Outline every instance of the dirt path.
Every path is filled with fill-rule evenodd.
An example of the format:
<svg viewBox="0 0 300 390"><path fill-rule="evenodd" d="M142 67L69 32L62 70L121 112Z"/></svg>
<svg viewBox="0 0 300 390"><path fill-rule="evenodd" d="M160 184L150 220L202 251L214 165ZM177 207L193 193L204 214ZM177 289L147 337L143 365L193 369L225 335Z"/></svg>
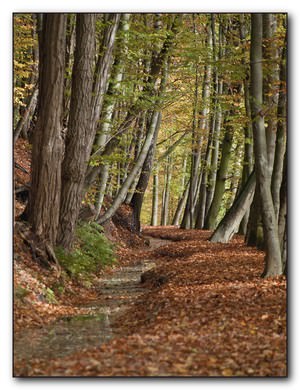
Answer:
<svg viewBox="0 0 300 390"><path fill-rule="evenodd" d="M146 237L150 245L144 250L148 255L148 259L141 257L135 264L116 268L101 278L97 289L98 295L97 299L80 306L77 309L88 309L88 314L73 315L65 316L50 324L39 327L26 329L16 334L14 338L14 357L16 362L21 360L29 362L33 359L51 359L65 356L72 353L80 351L84 348L89 348L101 345L117 335L120 331L114 328L118 317L126 312L136 301L138 297L147 292L147 288L141 284L141 275L154 267L156 262L149 260L149 252L168 243L168 240L158 238Z"/></svg>
<svg viewBox="0 0 300 390"><path fill-rule="evenodd" d="M53 355L47 358L38 354L27 355L20 353L24 358L17 361L15 374L23 376L251 376L286 376L286 286L284 277L264 280L260 278L263 267L263 253L245 246L241 237L234 238L230 244L213 244L207 241L210 233L202 231L184 231L170 227L145 229L143 233L156 239L149 250L139 250L138 255L142 260L115 271L101 282L98 304L92 307L94 318L69 319L68 326L63 322L63 328L71 329L71 333L59 335L61 344L66 346L63 355L53 349ZM145 282L141 285L139 281L141 273ZM68 345L77 344L76 348L68 349ZM43 343L50 344L47 338Z"/></svg>

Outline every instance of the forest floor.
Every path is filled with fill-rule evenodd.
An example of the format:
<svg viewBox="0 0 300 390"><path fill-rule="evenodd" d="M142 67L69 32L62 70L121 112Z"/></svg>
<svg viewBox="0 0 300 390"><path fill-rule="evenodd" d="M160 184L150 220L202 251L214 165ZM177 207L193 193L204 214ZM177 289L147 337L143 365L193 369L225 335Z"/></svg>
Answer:
<svg viewBox="0 0 300 390"><path fill-rule="evenodd" d="M142 259L154 262L156 267L144 273L142 287L145 291L132 299L127 309L115 317L111 326L112 334L108 339L93 345L82 346L79 350L61 357L16 358L14 375L19 376L286 376L286 282L284 277L263 279L259 276L263 269L263 253L244 245L242 237L236 236L230 244L217 244L208 242L209 231L185 231L172 227L163 228L148 228L144 230L144 235L170 240L163 245L153 249L147 247L138 249L123 248L120 252L120 263L123 268L136 264ZM104 302L100 290L90 297L83 293L80 299L74 299L66 304L65 311L59 315L86 313L84 307L92 307L97 301ZM45 316L53 321L56 317L48 311ZM50 305L59 311L63 308L58 305ZM68 341L66 326L64 330ZM85 327L83 321L80 326ZM117 268L110 272L116 272Z"/></svg>
<svg viewBox="0 0 300 390"><path fill-rule="evenodd" d="M173 227L144 227L142 236L133 235L123 226L110 223L105 232L117 245L118 262L111 268L103 269L88 286L69 279L60 280L52 269L47 269L36 261L18 233L18 226L15 226L14 239L14 376L21 376L200 376L287 376L286 328L286 278L282 277L264 279L260 277L264 264L264 253L245 245L241 236L235 236L228 245L208 242L211 231L183 230ZM27 172L17 169L15 176L19 186L28 183L30 166L28 145L20 140L16 149L16 160ZM21 212L24 206L21 202L15 201L16 216ZM123 207L122 212L124 218L127 210ZM118 306L124 308L118 312Z"/></svg>

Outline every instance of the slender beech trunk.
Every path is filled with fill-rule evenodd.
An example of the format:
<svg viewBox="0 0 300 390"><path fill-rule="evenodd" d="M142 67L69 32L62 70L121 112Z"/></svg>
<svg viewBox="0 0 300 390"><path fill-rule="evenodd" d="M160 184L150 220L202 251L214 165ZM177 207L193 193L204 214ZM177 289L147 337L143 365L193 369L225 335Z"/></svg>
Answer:
<svg viewBox="0 0 300 390"><path fill-rule="evenodd" d="M20 119L19 120L14 131L13 140L14 144L15 143L20 135L24 130L25 127L28 126L29 121L33 114L36 108L37 103L38 91L38 87L37 83L35 87L34 87L32 92L27 106L24 113ZM26 133L27 135L27 130Z"/></svg>
<svg viewBox="0 0 300 390"><path fill-rule="evenodd" d="M278 56L278 52L275 41L276 19L272 13L263 13L263 46L264 70L263 95L264 106L267 107L265 116L267 149L270 175L272 175L275 151L276 133L276 110L278 98L278 91L277 93L279 78L277 62Z"/></svg>
<svg viewBox="0 0 300 390"><path fill-rule="evenodd" d="M94 82L93 87L93 97L92 106L93 110L92 121L92 125L94 136L91 142L91 145L88 145L89 150L91 150L94 141L98 123L102 110L104 97L107 90L109 77L113 60L113 50L115 43L116 34L120 20L120 14L110 14L108 18L108 25L104 31L103 40L100 46L98 60L96 66Z"/></svg>
<svg viewBox="0 0 300 390"><path fill-rule="evenodd" d="M286 81L286 37L285 42L282 51L282 56L280 70L280 87L278 103L277 114L277 126L276 145L272 179L271 187L276 219L278 216L280 205L280 186L282 178L284 155L286 148Z"/></svg>
<svg viewBox="0 0 300 390"><path fill-rule="evenodd" d="M168 155L166 170L164 187L163 196L163 200L162 205L163 203L161 214L161 226L165 226L168 224L169 212L169 207L170 191L170 187L172 172L172 158Z"/></svg>
<svg viewBox="0 0 300 390"><path fill-rule="evenodd" d="M220 139L220 134L222 122L222 110L220 105L219 98L223 91L223 81L219 79L217 89L217 99L215 108L216 112L215 126L213 135L211 163L210 170L208 177L208 183L206 203L206 208L205 218L211 205L213 199L215 188L217 172L219 151Z"/></svg>
<svg viewBox="0 0 300 390"><path fill-rule="evenodd" d="M134 162L137 159L141 150L143 142L145 135L146 124L147 120L147 115L148 113L148 117L150 113L144 112L139 115L139 116L137 120L137 126L135 126L135 135L134 139L135 143L134 150ZM139 171L136 176L136 177L131 185L129 190L126 196L125 203L129 205L131 202L135 192L141 172ZM151 115L150 118L151 120Z"/></svg>
<svg viewBox="0 0 300 390"><path fill-rule="evenodd" d="M225 183L227 175L229 163L231 155L231 149L233 140L234 128L230 123L228 118L225 122L225 133L222 144L222 154L219 168L217 173L216 180L214 195L213 199L204 224L205 229L214 229L217 224L217 218L220 208L223 196L225 189ZM233 110L229 114L233 115Z"/></svg>
<svg viewBox="0 0 300 390"><path fill-rule="evenodd" d="M244 132L245 136L244 141L244 156L242 178L241 182L242 186L245 184L253 169L253 140L252 133L251 110L249 96L249 73L250 69L247 65L245 76L243 80L244 94L244 100L246 115L246 123L244 127ZM243 49L242 65L246 66L247 62L247 53L248 51L245 46L246 38L246 26L244 16L244 14L240 14L240 37ZM250 211L250 206L244 216L241 222L239 229L240 234L246 235Z"/></svg>
<svg viewBox="0 0 300 390"><path fill-rule="evenodd" d="M133 229L139 232L140 230L140 218L143 201L145 192L147 188L152 168L155 151L156 143L157 138L160 126L161 118L161 113L157 116L152 115L152 121L156 121L156 123L151 123L150 126L155 126L155 132L150 146L147 155L143 164L140 176L133 196L131 201L131 205L133 209Z"/></svg>
<svg viewBox="0 0 300 390"><path fill-rule="evenodd" d="M120 24L120 30L122 33L121 41L119 41L119 53L114 62L112 74L112 79L109 85L103 110L104 112L102 119L102 124L96 135L95 143L99 152L102 151L111 134L112 122L113 115L116 103L116 97L120 91L124 70L124 58L127 53L127 47L129 26L130 14L122 14ZM100 163L99 167L97 167L97 171L90 167L88 169L88 175L92 172L94 172L93 179L98 175L99 179L98 191L98 195L96 199L96 209L95 220L99 217L104 197L109 171L109 164L104 164Z"/></svg>
<svg viewBox="0 0 300 390"><path fill-rule="evenodd" d="M104 164L101 170L101 172L99 178L98 192L96 200L95 209L96 207L95 217L96 221L99 217L103 203L105 191L106 189L109 177L109 164Z"/></svg>
<svg viewBox="0 0 300 390"><path fill-rule="evenodd" d="M104 215L99 218L98 223L102 224L112 217L121 204L125 199L127 193L130 187L138 172L142 167L146 157L152 141L156 128L156 122L155 117L158 117L159 113L157 110L153 114L154 117L152 121L152 125L149 130L138 158L133 168L123 184L113 202Z"/></svg>
<svg viewBox="0 0 300 390"><path fill-rule="evenodd" d="M65 71L64 88L63 111L63 116L64 114L63 121L64 127L66 127L69 119L70 103L71 92L72 76L72 70L74 58L75 40L75 33L76 21L75 23L76 15L74 14L67 14L66 40L65 61Z"/></svg>
<svg viewBox="0 0 300 390"><path fill-rule="evenodd" d="M122 14L121 17L119 29L122 35L121 36L118 47L118 53L116 56L113 66L112 75L112 79L109 85L105 100L103 109L104 113L102 120L102 124L96 136L95 144L96 144L98 149L104 146L110 135L111 131L112 119L116 103L116 96L120 93L121 83L123 79L124 71L124 60L127 54L128 35L129 27L130 14Z"/></svg>
<svg viewBox="0 0 300 390"><path fill-rule="evenodd" d="M185 205L187 201L189 190L189 182L188 182L184 191L183 194L179 200L174 216L172 221L172 225L178 226L180 223L180 219L184 209Z"/></svg>
<svg viewBox="0 0 300 390"><path fill-rule="evenodd" d="M254 194L256 181L255 175L253 171L244 186L240 191L234 202L231 207L227 212L222 220L214 232L210 239L211 242L218 242L227 243L231 238L238 230L240 223L246 212L249 208L252 202Z"/></svg>
<svg viewBox="0 0 300 390"><path fill-rule="evenodd" d="M280 243L282 258L283 266L285 269L287 257L286 248L287 225L288 227L287 218L287 151L284 158L283 174L280 192L280 206L278 218L278 231Z"/></svg>
<svg viewBox="0 0 300 390"><path fill-rule="evenodd" d="M152 203L151 222L151 226L157 226L158 224L158 204L159 188L159 184L158 165L155 169L155 170L153 173L153 180L152 199Z"/></svg>
<svg viewBox="0 0 300 390"><path fill-rule="evenodd" d="M65 155L62 167L62 189L60 211L60 217L59 234L56 242L65 248L71 250L76 224L81 204L84 180L88 162L90 151L87 145L91 145L93 138L93 132L91 126L91 109L95 45L95 14L82 13L84 14L77 14L76 21L76 45L74 59L74 64L72 74L72 88L68 129L66 139L66 144Z"/></svg>
<svg viewBox="0 0 300 390"><path fill-rule="evenodd" d="M278 233L278 227L275 214L271 191L271 178L269 172L267 147L262 106L263 102L263 85L262 56L262 14L254 13L251 16L251 53L250 57L251 63L251 104L253 131L256 178L256 182L260 190L262 217L264 229L264 236L266 247L265 269L263 275L266 277L282 274L283 271L281 259L281 251Z"/></svg>
<svg viewBox="0 0 300 390"><path fill-rule="evenodd" d="M33 231L52 245L55 245L59 221L59 214L61 187L61 165L63 154L63 145L61 135L62 125L61 121L62 115L63 87L65 66L64 62L65 50L65 41L66 19L65 14L44 14L43 27L41 37L40 54L38 110L37 123L33 139L31 186L28 208L29 221L31 222Z"/></svg>

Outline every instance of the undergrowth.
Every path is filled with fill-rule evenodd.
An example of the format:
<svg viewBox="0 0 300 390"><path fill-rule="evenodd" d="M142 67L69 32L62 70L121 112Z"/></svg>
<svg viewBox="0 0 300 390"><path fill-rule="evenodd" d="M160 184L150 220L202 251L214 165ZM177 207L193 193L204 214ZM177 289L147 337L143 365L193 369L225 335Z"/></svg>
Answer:
<svg viewBox="0 0 300 390"><path fill-rule="evenodd" d="M60 264L65 270L69 274L76 279L81 278L88 280L90 277L104 267L110 265L116 261L113 246L104 235L101 226L94 222L89 223L81 223L76 230L76 236L73 250L70 252L65 251L62 247L57 247L55 251Z"/></svg>

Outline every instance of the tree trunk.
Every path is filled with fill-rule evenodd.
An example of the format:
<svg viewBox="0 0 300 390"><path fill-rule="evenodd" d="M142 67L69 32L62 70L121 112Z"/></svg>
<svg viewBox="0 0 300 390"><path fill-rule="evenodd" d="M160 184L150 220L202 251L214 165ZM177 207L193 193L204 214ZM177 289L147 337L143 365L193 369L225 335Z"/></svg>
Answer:
<svg viewBox="0 0 300 390"><path fill-rule="evenodd" d="M62 115L63 90L65 66L64 67L66 18L64 14L45 14L44 17L41 43L39 77L39 90L37 123L33 138L31 189L29 199L28 209L29 221L31 222L33 231L39 236L47 241L52 245L56 242L59 219L59 214L61 187L61 164L63 156L63 147L61 135L62 127L61 119Z"/></svg>
<svg viewBox="0 0 300 390"><path fill-rule="evenodd" d="M173 218L172 225L178 226L180 223L180 218L183 212L185 205L187 201L189 190L189 182L188 182L182 196L181 197L179 201Z"/></svg>
<svg viewBox="0 0 300 390"><path fill-rule="evenodd" d="M214 195L213 199L204 224L205 229L214 229L217 224L217 219L225 189L225 183L230 159L231 155L231 149L233 140L233 136L234 130L232 124L227 124L224 137L222 144L222 154L219 168L217 174Z"/></svg>
<svg viewBox="0 0 300 390"><path fill-rule="evenodd" d="M106 188L109 176L109 164L106 164L102 166L102 167L99 179L98 193L96 201L96 208L95 221L99 218L104 198Z"/></svg>
<svg viewBox="0 0 300 390"><path fill-rule="evenodd" d="M251 110L249 96L249 67L247 66L246 74L243 81L244 91L244 100L246 115L246 123L244 127L244 132L245 136L244 141L244 156L242 178L242 185L245 184L253 169L253 140L252 133ZM240 30L240 34L241 42L243 46L243 56L242 61L243 65L247 65L247 59L246 52L247 50L245 46L246 38L246 30L245 25L244 14L240 14L240 21L241 25ZM246 235L250 212L250 207L246 212L241 222L239 229L240 234Z"/></svg>
<svg viewBox="0 0 300 390"><path fill-rule="evenodd" d="M208 183L206 203L206 211L205 218L206 218L212 202L214 194L218 164L219 149L220 139L220 135L222 123L222 109L220 103L220 97L223 92L223 81L218 73L218 69L216 66L215 75L216 73L215 80L216 98L214 107L216 114L214 131L213 138L213 144L211 160L211 165L210 172L208 178ZM223 56L223 51L222 44L224 44L224 37L222 24L220 22L219 29L219 60L221 60ZM215 26L214 19L212 19L212 22L214 58L217 63L217 59L218 61L216 46L215 30Z"/></svg>
<svg viewBox="0 0 300 390"><path fill-rule="evenodd" d="M267 146L265 133L264 120L262 108L263 98L262 46L262 14L254 13L251 16L251 53L250 57L251 63L251 105L254 143L254 150L256 173L256 182L259 187L261 200L262 218L264 229L264 235L266 246L266 250L265 269L263 275L264 277L282 274L281 251L278 234L278 227L274 210L271 191L271 178L269 172Z"/></svg>
<svg viewBox="0 0 300 390"><path fill-rule="evenodd" d="M156 170L153 174L153 181L152 200L152 205L151 222L151 226L157 226L158 224L158 204L159 184L159 176L157 171ZM158 171L158 166L157 169Z"/></svg>
<svg viewBox="0 0 300 390"><path fill-rule="evenodd" d="M65 61L65 73L64 88L63 111L63 126L66 127L69 120L70 102L71 93L72 75L72 70L74 59L75 40L76 14L67 14L66 40Z"/></svg>
<svg viewBox="0 0 300 390"><path fill-rule="evenodd" d="M271 187L276 219L278 216L280 205L280 186L282 178L284 155L286 148L286 81L286 49L284 45L282 52L282 56L280 70L280 87L278 103L277 114L277 126L276 145L274 162L272 178ZM286 46L286 37L285 39L285 44Z"/></svg>
<svg viewBox="0 0 300 390"><path fill-rule="evenodd" d="M216 242L227 243L231 238L238 230L240 223L246 212L249 208L252 202L255 188L256 180L254 170L249 177L245 185L235 200L233 204L217 227L210 239L211 242Z"/></svg>
<svg viewBox="0 0 300 390"><path fill-rule="evenodd" d="M208 183L206 203L206 213L205 217L207 217L208 210L209 210L213 199L215 188L217 172L218 162L219 151L220 139L220 134L222 122L222 111L219 100L219 96L222 95L223 89L223 83L220 79L218 82L217 96L218 95L215 107L216 113L215 126L213 136L213 144L211 160L211 164L210 171L208 177Z"/></svg>
<svg viewBox="0 0 300 390"><path fill-rule="evenodd" d="M21 118L20 118L14 131L13 141L14 143L15 144L19 136L23 131L24 127L28 126L28 124L36 108L38 93L38 85L36 85L33 90L27 106L24 113Z"/></svg>
<svg viewBox="0 0 300 390"><path fill-rule="evenodd" d="M93 95L92 108L93 106L92 125L94 134L94 138L91 142L91 145L88 145L89 150L91 150L94 140L98 122L101 114L103 104L103 100L108 86L108 80L110 73L113 60L113 50L115 42L116 34L120 20L120 14L110 14L108 17L108 25L105 30L102 43L99 49L99 55L98 60L96 66L95 76L93 88Z"/></svg>
<svg viewBox="0 0 300 390"><path fill-rule="evenodd" d="M112 121L113 115L115 108L116 102L116 98L120 91L124 70L124 58L127 53L127 47L129 24L130 14L122 14L119 29L122 33L121 38L118 42L118 49L116 57L113 66L112 75L112 79L109 84L108 90L105 98L103 112L104 110L103 116L101 116L102 123L96 137L95 143L99 149L103 148L109 138L111 134Z"/></svg>
<svg viewBox="0 0 300 390"><path fill-rule="evenodd" d="M280 207L278 219L278 231L281 250L283 267L284 269L286 265L287 256L286 249L286 245L287 225L288 227L287 218L287 151L284 158L283 175L280 192Z"/></svg>
<svg viewBox="0 0 300 390"><path fill-rule="evenodd" d="M154 117L152 121L152 125L147 135L141 151L139 156L132 170L126 179L117 195L112 204L109 208L104 214L104 215L99 218L98 223L102 224L112 217L117 210L121 204L125 199L127 193L132 183L135 178L137 173L142 167L146 157L152 141L156 128L156 122L155 117L158 117L159 112L154 112L153 115Z"/></svg>
<svg viewBox="0 0 300 390"><path fill-rule="evenodd" d="M275 151L276 133L276 109L278 98L277 87L278 89L278 65L277 67L278 55L275 40L276 20L272 14L268 13L263 13L263 51L264 65L263 98L264 106L267 107L265 116L266 130L266 137L268 157L270 175L272 175Z"/></svg>
<svg viewBox="0 0 300 390"><path fill-rule="evenodd" d="M161 214L161 226L166 226L168 223L169 213L169 209L170 189L170 185L172 173L172 158L168 155L167 163L165 179L163 196L163 200L162 205L163 203Z"/></svg>
<svg viewBox="0 0 300 390"><path fill-rule="evenodd" d="M153 115L151 120L157 123L151 123L150 126L155 126L155 132L152 141L142 168L140 176L133 196L131 201L131 205L133 210L133 229L139 232L140 230L140 218L143 201L145 192L147 188L151 172L155 152L156 142L159 130L161 119L161 113L157 116Z"/></svg>
<svg viewBox="0 0 300 390"><path fill-rule="evenodd" d="M93 138L93 132L91 126L91 107L92 95L93 73L95 50L95 15L86 13L80 14L79 12L76 19L76 45L74 59L74 64L72 74L72 90L70 106L70 111L66 143L65 155L62 167L62 189L60 211L60 218L59 235L57 239L58 244L69 250L71 249L75 231L76 224L82 200L84 179L90 154L90 149L86 146L92 144Z"/></svg>

